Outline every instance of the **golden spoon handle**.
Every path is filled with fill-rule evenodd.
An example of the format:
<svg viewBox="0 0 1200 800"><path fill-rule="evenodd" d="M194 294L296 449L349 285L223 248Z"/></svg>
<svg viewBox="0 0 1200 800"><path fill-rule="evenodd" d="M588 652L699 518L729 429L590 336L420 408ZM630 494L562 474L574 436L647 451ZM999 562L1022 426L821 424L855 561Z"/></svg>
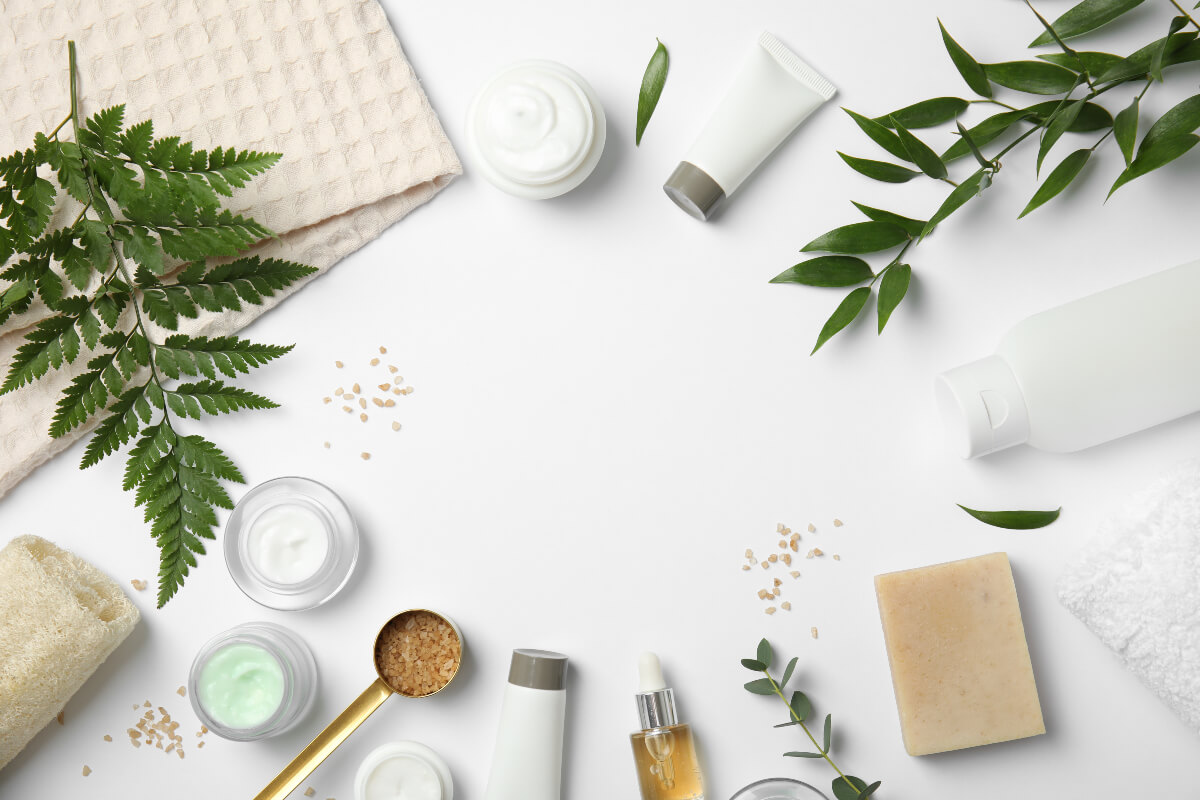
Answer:
<svg viewBox="0 0 1200 800"><path fill-rule="evenodd" d="M394 692L380 677L375 682L355 700L302 750L255 798L255 800L283 800Z"/></svg>

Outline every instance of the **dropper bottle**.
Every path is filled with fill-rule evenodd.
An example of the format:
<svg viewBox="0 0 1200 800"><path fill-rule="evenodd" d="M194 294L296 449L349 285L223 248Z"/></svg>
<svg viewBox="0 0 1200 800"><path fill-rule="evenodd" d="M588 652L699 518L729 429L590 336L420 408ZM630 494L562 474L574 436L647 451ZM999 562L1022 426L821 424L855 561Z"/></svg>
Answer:
<svg viewBox="0 0 1200 800"><path fill-rule="evenodd" d="M656 654L647 651L639 657L639 691L635 698L642 730L631 735L631 741L642 800L704 800L703 780L695 750L692 732L688 725L679 723L673 690L666 686L660 661Z"/></svg>

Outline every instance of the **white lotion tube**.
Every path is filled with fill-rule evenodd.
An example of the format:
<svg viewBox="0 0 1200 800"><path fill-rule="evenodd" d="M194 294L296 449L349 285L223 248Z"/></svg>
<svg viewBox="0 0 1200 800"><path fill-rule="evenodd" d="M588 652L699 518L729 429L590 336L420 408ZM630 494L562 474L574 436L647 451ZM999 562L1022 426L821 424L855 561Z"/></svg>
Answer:
<svg viewBox="0 0 1200 800"><path fill-rule="evenodd" d="M972 458L1022 443L1051 452L1073 452L1124 436L1200 410L1200 315L1195 308L1200 292L1200 260L1157 273L1041 313L1020 322L1004 336L995 354L939 375L935 388L951 442L964 458Z"/></svg>
<svg viewBox="0 0 1200 800"><path fill-rule="evenodd" d="M687 213L701 220L707 220L721 203L814 111L835 94L836 88L772 35L765 31L695 143L664 185L666 194Z"/></svg>
<svg viewBox="0 0 1200 800"><path fill-rule="evenodd" d="M506 686L490 776L483 800L559 800L561 788L561 769L566 700L565 684L567 657L555 652L526 649L513 650L508 682Z"/></svg>

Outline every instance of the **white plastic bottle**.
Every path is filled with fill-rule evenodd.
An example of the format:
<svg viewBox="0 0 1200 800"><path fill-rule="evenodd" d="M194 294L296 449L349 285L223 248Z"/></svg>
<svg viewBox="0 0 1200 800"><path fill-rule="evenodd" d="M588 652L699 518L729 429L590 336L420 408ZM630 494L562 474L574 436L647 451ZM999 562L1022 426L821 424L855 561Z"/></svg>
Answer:
<svg viewBox="0 0 1200 800"><path fill-rule="evenodd" d="M1032 316L1018 324L1003 337L995 354L941 374L935 383L938 400L952 445L966 459L1024 443L1051 452L1073 452L1200 411L1200 260L1169 269Z"/></svg>
<svg viewBox="0 0 1200 800"><path fill-rule="evenodd" d="M518 649L513 651L508 682L506 686L490 776L483 800L559 800L561 787L562 744L565 719L567 656L543 650Z"/></svg>

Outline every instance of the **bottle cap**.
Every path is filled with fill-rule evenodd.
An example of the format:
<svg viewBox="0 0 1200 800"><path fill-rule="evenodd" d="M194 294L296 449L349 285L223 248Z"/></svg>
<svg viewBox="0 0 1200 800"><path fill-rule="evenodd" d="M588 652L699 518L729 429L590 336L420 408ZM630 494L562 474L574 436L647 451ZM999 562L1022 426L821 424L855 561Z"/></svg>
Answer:
<svg viewBox="0 0 1200 800"><path fill-rule="evenodd" d="M993 355L945 372L937 377L935 391L948 442L963 458L973 458L1026 442L1030 432L1028 411L1022 390L1010 366L1001 356Z"/></svg>
<svg viewBox="0 0 1200 800"><path fill-rule="evenodd" d="M661 664L657 655L647 651L639 657L639 677L640 691L635 697L641 726L643 730L672 726L678 724L677 710L672 689L666 687L662 674Z"/></svg>
<svg viewBox="0 0 1200 800"><path fill-rule="evenodd" d="M690 215L703 221L708 220L725 199L726 195L724 190L709 174L690 162L681 161L663 186L665 192L680 208Z"/></svg>
<svg viewBox="0 0 1200 800"><path fill-rule="evenodd" d="M532 649L514 649L512 656L508 681L513 685L542 690L564 690L568 661L567 656L555 652Z"/></svg>

